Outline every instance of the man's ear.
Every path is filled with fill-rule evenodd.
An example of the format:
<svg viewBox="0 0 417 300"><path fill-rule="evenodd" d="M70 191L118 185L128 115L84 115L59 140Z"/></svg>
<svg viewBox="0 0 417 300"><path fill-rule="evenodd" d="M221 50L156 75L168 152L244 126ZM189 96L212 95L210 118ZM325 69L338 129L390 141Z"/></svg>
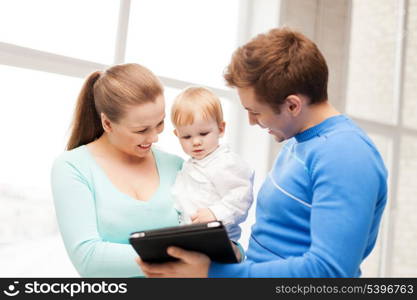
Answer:
<svg viewBox="0 0 417 300"><path fill-rule="evenodd" d="M285 107L288 113L289 113L293 116L298 116L300 113L302 109L302 106L305 105L304 101L300 96L296 94L291 94L293 95L289 95L285 100L285 101L287 105Z"/></svg>
<svg viewBox="0 0 417 300"><path fill-rule="evenodd" d="M219 132L220 132L219 136L222 137L224 136L226 123L224 122L226 121L222 121L219 125Z"/></svg>
<svg viewBox="0 0 417 300"><path fill-rule="evenodd" d="M107 133L112 132L112 124L111 122L104 113L101 113L100 118L101 116L101 123L104 131L107 132Z"/></svg>

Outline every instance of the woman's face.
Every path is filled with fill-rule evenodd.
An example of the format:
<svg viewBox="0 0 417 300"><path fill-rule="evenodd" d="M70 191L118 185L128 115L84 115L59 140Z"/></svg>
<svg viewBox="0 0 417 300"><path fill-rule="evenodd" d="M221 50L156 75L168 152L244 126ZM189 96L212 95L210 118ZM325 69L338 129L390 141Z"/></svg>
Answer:
<svg viewBox="0 0 417 300"><path fill-rule="evenodd" d="M149 152L153 143L158 142L158 135L164 130L165 107L165 103L163 95L161 95L156 98L155 102L151 102L130 107L122 118L116 123L112 122L107 119L103 123L110 142L114 147L128 155L141 158L146 156Z"/></svg>

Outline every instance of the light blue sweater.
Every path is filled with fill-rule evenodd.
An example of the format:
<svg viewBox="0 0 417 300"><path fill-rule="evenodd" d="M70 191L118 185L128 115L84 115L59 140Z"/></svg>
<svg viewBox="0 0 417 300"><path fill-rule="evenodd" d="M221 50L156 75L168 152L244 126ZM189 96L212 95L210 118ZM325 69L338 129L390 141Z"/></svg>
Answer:
<svg viewBox="0 0 417 300"><path fill-rule="evenodd" d="M178 225L178 217L171 198L170 189L183 162L181 158L153 149L160 178L160 184L156 192L151 199L145 202L136 200L121 192L114 186L101 168L96 162L85 145L64 153L54 161L52 172L52 190L59 227L70 259L82 277L123 277L144 276L139 267L135 262L136 253L127 241L131 232Z"/></svg>
<svg viewBox="0 0 417 300"><path fill-rule="evenodd" d="M380 154L366 134L345 116L339 115L328 119L290 139L281 152L258 194L256 217L256 222L253 226L246 261L240 264L224 264L212 263L209 272L209 277L360 277L360 264L373 248L375 243L381 218L387 200L387 172Z"/></svg>

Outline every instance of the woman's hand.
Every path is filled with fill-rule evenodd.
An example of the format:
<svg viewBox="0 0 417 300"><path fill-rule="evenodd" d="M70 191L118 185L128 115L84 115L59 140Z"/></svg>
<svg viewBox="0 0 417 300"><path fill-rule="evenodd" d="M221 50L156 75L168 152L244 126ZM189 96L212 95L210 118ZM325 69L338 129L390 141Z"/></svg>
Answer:
<svg viewBox="0 0 417 300"><path fill-rule="evenodd" d="M179 259L179 261L163 263L149 263L143 262L139 257L135 260L139 265L146 276L152 278L161 277L174 278L172 277L186 278L190 278L194 277L199 278L207 278L209 267L211 262L208 256L199 252L189 251L176 247L168 247L167 253L171 256Z"/></svg>

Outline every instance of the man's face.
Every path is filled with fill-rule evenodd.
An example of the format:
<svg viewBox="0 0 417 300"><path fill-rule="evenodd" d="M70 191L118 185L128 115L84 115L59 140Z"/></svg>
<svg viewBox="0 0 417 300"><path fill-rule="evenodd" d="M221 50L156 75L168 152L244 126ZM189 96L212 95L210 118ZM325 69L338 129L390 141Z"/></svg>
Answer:
<svg viewBox="0 0 417 300"><path fill-rule="evenodd" d="M294 118L287 108L288 104L284 103L281 108L281 112L279 113L274 112L272 108L267 103L261 103L257 101L255 92L253 87L249 87L245 88L239 88L237 89L240 99L242 105L248 112L249 121L250 125L259 125L262 129L267 129L269 134L273 135L277 142L281 142L292 137L297 134L296 123Z"/></svg>

